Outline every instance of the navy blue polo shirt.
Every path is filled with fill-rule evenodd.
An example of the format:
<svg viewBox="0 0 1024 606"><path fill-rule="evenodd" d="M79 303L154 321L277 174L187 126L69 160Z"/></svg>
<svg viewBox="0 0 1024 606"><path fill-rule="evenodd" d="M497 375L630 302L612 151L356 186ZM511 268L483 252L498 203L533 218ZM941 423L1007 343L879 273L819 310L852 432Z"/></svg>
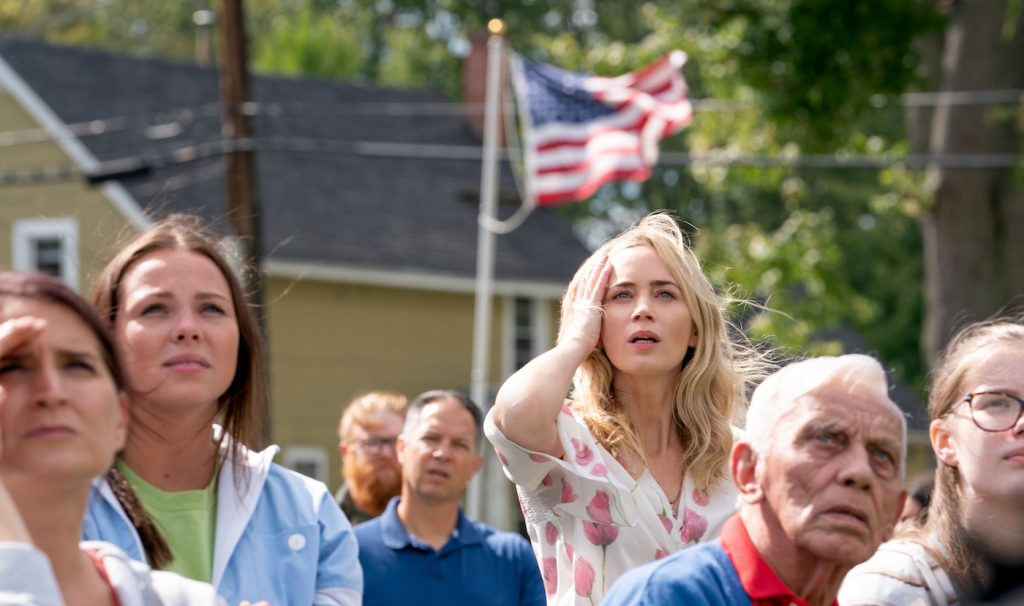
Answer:
<svg viewBox="0 0 1024 606"><path fill-rule="evenodd" d="M519 535L495 530L465 516L460 508L457 526L448 542L438 551L407 533L397 515L398 497L392 499L381 516L355 527L364 579L363 606L410 604L419 606L486 605L545 605L544 589L535 557L528 542Z"/></svg>

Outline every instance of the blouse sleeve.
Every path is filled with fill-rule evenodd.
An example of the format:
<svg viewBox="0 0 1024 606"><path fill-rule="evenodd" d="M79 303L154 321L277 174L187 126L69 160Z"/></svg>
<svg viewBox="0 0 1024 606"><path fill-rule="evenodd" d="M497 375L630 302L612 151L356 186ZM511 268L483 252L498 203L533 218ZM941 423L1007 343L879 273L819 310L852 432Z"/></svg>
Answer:
<svg viewBox="0 0 1024 606"><path fill-rule="evenodd" d="M484 432L493 445L507 477L518 486L525 516L532 522L544 521L551 516L567 515L587 521L615 524L621 526L632 526L637 522L636 482L621 462L597 442L587 426L566 405L557 419L558 437L565 453L562 459L527 449L509 440L495 425L490 413L485 420ZM596 495L588 500L583 499L581 495Z"/></svg>
<svg viewBox="0 0 1024 606"><path fill-rule="evenodd" d="M31 545L15 542L0 542L0 605L39 606L63 606L63 600L49 561L41 551Z"/></svg>

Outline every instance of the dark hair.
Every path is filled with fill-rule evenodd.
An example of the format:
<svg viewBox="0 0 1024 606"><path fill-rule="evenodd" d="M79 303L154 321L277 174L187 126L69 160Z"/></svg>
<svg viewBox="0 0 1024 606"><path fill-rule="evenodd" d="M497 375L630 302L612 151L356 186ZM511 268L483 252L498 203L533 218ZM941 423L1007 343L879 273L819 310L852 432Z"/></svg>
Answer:
<svg viewBox="0 0 1024 606"><path fill-rule="evenodd" d="M100 344L103 361L109 372L118 390L123 390L125 386L123 371L116 353L114 342L107 327L88 303L61 281L51 276L43 274L0 271L0 297L28 298L42 300L65 307L74 313L92 332Z"/></svg>
<svg viewBox="0 0 1024 606"><path fill-rule="evenodd" d="M10 297L36 299L59 305L73 312L91 331L99 342L103 361L118 391L123 391L125 387L124 374L117 355L115 345L108 328L90 305L61 281L49 275L11 272L0 272L0 298ZM132 488L116 469L116 466L111 466L106 473L106 477L123 508L138 532L149 562L155 568L162 568L171 561L172 555L168 545L146 512Z"/></svg>
<svg viewBox="0 0 1024 606"><path fill-rule="evenodd" d="M262 332L256 316L248 303L241 283L220 245L221 239L201 218L186 214L172 214L154 224L127 244L103 269L92 291L92 304L111 327L115 326L123 293L121 288L124 278L133 265L149 254L163 250L179 250L201 254L215 264L225 278L231 294L240 337L237 368L232 382L218 401L217 413L226 434L231 436L233 446L229 455L239 461L243 445L256 450L262 449L267 442L267 395L265 349ZM235 466L242 474L244 466ZM236 483L242 478L236 475Z"/></svg>
<svg viewBox="0 0 1024 606"><path fill-rule="evenodd" d="M478 448L481 443L482 437L483 416L478 406L468 397L463 393L453 390L430 390L419 395L409 404L406 414L406 422L404 431L418 424L420 415L424 407L436 401L444 399L450 399L456 402L472 416L475 430L474 432L475 444Z"/></svg>

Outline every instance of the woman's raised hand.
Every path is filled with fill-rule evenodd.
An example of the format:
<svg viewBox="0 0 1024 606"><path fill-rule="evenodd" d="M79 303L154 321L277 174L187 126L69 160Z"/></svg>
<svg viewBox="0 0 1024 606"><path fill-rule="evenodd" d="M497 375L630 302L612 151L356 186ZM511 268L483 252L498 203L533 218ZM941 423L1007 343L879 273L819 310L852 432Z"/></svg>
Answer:
<svg viewBox="0 0 1024 606"><path fill-rule="evenodd" d="M0 374L6 362L6 357L39 334L45 328L46 322L40 319L29 317L23 317L3 322L0 326ZM31 537L16 506L2 481L2 473L0 473L0 540L30 543ZM3 452L2 423L7 402L6 392L0 383L0 458Z"/></svg>
<svg viewBox="0 0 1024 606"><path fill-rule="evenodd" d="M603 306L612 269L607 256L603 256L595 264L586 278L580 285L573 301L570 315L560 343L576 343L584 350L584 357L596 348L600 341L604 310Z"/></svg>

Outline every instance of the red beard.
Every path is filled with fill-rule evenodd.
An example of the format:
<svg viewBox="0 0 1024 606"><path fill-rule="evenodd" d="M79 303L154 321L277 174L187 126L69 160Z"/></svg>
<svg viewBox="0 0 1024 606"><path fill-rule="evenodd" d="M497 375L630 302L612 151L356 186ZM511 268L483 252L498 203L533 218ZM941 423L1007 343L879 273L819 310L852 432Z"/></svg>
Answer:
<svg viewBox="0 0 1024 606"><path fill-rule="evenodd" d="M375 460L366 460L354 454L347 457L343 464L343 477L352 499L358 509L373 516L382 514L391 498L401 493L401 467L397 461L390 458Z"/></svg>

